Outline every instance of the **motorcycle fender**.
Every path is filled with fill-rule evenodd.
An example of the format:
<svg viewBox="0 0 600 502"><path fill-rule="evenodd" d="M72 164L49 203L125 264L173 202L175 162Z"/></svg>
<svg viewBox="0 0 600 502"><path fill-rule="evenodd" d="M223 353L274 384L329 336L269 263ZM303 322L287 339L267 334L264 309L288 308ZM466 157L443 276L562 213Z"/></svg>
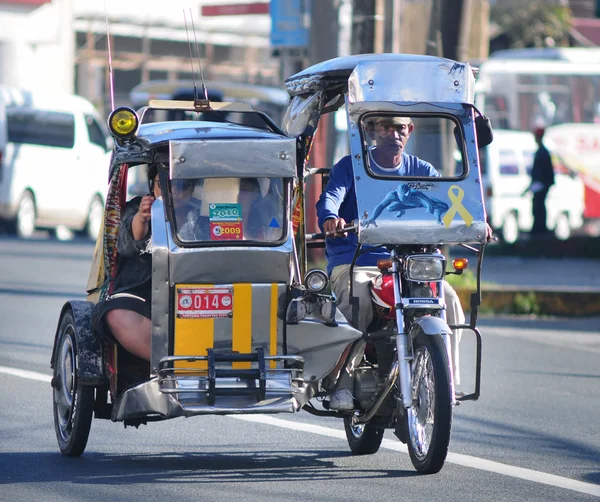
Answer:
<svg viewBox="0 0 600 502"><path fill-rule="evenodd" d="M427 335L434 335L438 334L445 335L450 335L452 332L447 323L442 319L438 317L429 316L425 317L416 318L411 329L411 333L413 337L417 335L414 331L415 327L420 327L423 332Z"/></svg>
<svg viewBox="0 0 600 502"><path fill-rule="evenodd" d="M68 301L62 308L55 334L54 343L52 353L51 366L53 369L58 342L60 321L64 313L69 309L72 311L75 324L74 329L77 346L78 368L78 378L80 383L84 385L98 385L106 383L103 367L103 346L102 339L98 334L93 331L91 319L92 315L93 303L86 301Z"/></svg>

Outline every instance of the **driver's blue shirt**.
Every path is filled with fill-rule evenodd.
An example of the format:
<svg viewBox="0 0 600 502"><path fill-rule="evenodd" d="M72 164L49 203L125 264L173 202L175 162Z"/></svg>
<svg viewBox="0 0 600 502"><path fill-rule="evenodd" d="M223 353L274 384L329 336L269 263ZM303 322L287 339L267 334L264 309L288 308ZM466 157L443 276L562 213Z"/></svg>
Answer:
<svg viewBox="0 0 600 502"><path fill-rule="evenodd" d="M316 205L319 228L323 231L323 223L329 218L342 218L349 224L358 219L358 211L351 158L348 154L332 167L327 185ZM327 272L330 276L334 267L351 263L358 245L357 234L349 233L347 237L326 238L326 246ZM395 170L374 170L375 165L371 162L371 168L376 174L398 176L425 176L438 177L439 173L428 163L415 156L403 153L401 165ZM357 258L356 266L376 266L378 260L388 258L389 254L387 248L363 245L361 255Z"/></svg>

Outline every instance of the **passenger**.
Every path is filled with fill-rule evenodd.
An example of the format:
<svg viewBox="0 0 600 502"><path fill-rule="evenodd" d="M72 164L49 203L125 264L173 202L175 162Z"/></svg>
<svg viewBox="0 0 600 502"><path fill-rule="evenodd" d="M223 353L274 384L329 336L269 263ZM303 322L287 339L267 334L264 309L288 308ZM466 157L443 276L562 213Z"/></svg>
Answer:
<svg viewBox="0 0 600 502"><path fill-rule="evenodd" d="M118 257L118 266L115 282L114 293L95 307L94 323L102 334L120 343L126 350L139 357L148 361L151 357L151 281L152 259L149 249L151 230L151 207L155 200L162 195L158 174L158 165L150 165L148 172L150 193L142 197L136 197L129 201L123 210L117 243Z"/></svg>
<svg viewBox="0 0 600 502"><path fill-rule="evenodd" d="M329 180L317 203L318 223L322 231L326 233L326 249L327 269L338 307L352 325L352 308L350 304L350 267L358 242L356 233L343 232L345 226L358 218L358 210L355 192L351 157L347 154L331 170ZM376 117L367 127L367 132L376 143L369 151L371 169L375 172L401 176L440 176L431 164L415 156L407 154L403 151L415 126L409 117ZM389 258L389 251L382 247L371 247L363 246L363 250L369 250L359 256L354 268L353 296L358 298L358 319L354 327L365 333L374 318L369 286L370 281L380 273L376 266L378 260ZM330 408L341 411L354 409L353 388L353 371L362 358L366 342L358 341L346 361L344 370L330 398ZM458 296L452 287L444 280L444 291L447 308L447 324L465 324L465 317Z"/></svg>

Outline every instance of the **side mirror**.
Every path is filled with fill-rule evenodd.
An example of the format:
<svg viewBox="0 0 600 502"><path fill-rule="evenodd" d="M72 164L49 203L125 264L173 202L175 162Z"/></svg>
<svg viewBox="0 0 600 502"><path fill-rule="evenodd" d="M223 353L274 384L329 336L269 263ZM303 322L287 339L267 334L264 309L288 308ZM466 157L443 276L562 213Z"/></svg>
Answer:
<svg viewBox="0 0 600 502"><path fill-rule="evenodd" d="M475 127L477 135L477 145L479 149L483 148L488 145L492 143L493 139L493 132L490 120L486 115L480 115L475 118Z"/></svg>

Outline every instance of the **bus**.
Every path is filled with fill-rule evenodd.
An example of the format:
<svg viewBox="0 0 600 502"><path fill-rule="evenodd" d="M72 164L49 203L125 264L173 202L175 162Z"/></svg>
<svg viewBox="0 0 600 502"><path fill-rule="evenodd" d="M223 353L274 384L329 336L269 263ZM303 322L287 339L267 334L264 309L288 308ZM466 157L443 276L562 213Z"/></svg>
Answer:
<svg viewBox="0 0 600 502"><path fill-rule="evenodd" d="M582 177L585 187L584 218L589 221L600 219L600 48L544 48L540 49L515 49L496 52L480 64L475 90L475 102L477 107L490 118L495 129L523 131L532 131L540 126L546 129L545 142L552 147L552 153L572 171Z"/></svg>

